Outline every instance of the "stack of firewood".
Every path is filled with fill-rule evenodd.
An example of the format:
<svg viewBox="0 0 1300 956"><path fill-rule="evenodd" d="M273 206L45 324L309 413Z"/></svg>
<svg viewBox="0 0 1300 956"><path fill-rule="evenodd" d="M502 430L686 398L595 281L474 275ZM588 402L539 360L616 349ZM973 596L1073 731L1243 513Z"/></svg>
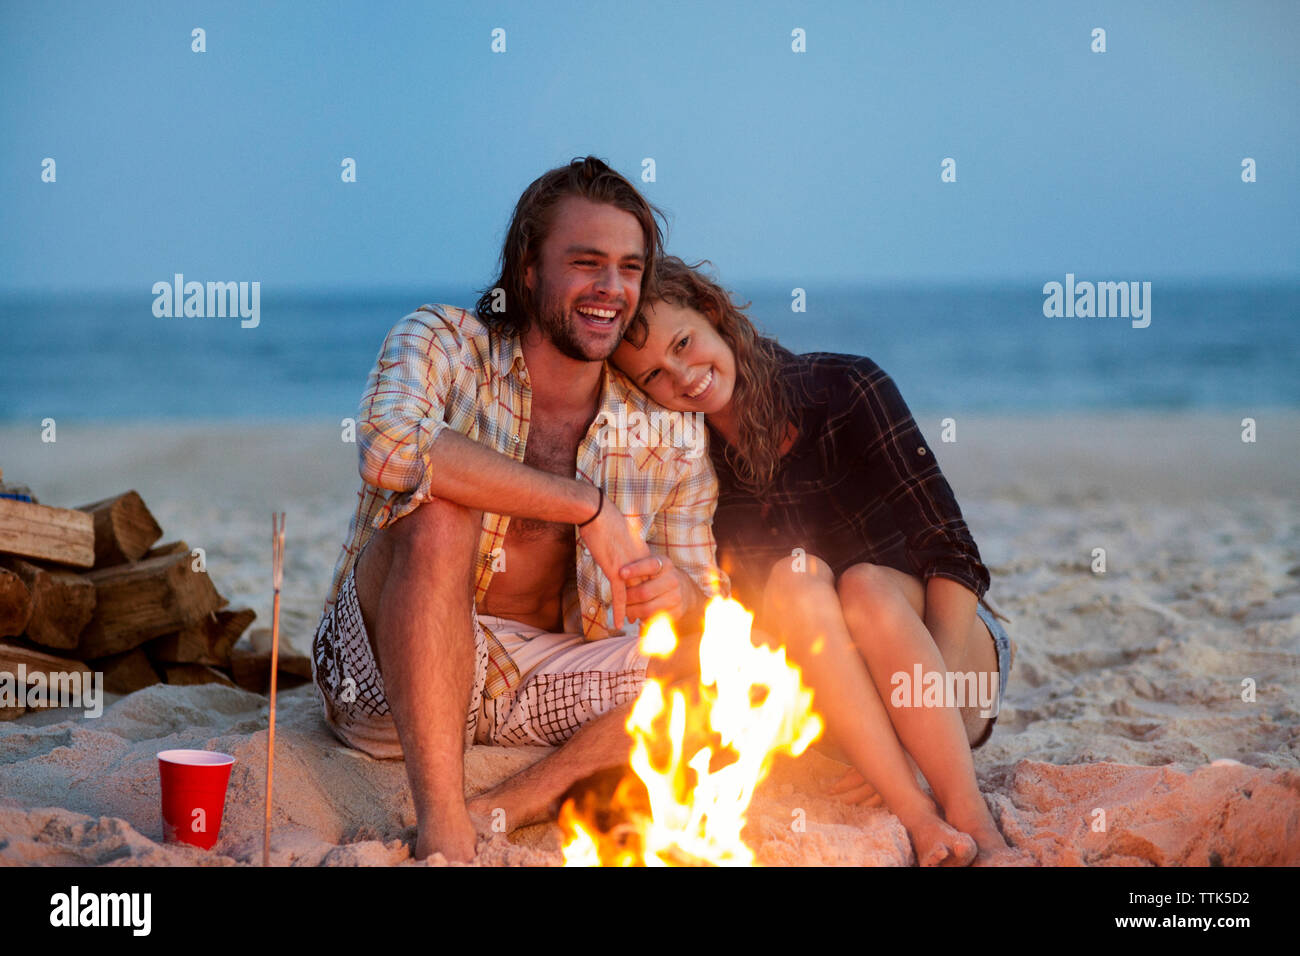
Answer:
<svg viewBox="0 0 1300 956"><path fill-rule="evenodd" d="M0 672L16 673L22 663L28 671L102 671L105 691L124 694L161 682L172 684L220 683L265 693L269 684L270 638L266 628L244 633L255 617L253 609L229 606L208 577L202 552L181 541L158 544L163 532L137 492L130 491L72 509L44 506L24 487L0 483ZM280 653L281 686L310 678L308 661ZM23 707L0 707L0 719L18 717Z"/></svg>

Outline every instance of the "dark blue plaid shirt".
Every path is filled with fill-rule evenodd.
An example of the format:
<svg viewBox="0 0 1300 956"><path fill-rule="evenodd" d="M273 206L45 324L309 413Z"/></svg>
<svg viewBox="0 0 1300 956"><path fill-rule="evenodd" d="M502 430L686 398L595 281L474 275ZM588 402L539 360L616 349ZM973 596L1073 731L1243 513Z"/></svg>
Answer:
<svg viewBox="0 0 1300 956"><path fill-rule="evenodd" d="M794 445L782 459L774 483L760 500L742 488L726 456L726 442L710 428L710 454L720 485L714 528L720 566L731 576L733 594L749 607L757 609L769 570L778 559L789 559L797 548L823 559L838 577L851 565L864 562L888 566L923 579L938 575L957 581L982 598L989 587L989 575L951 489L893 380L869 358L829 353L793 354L778 347L783 363L781 371L799 433Z"/></svg>

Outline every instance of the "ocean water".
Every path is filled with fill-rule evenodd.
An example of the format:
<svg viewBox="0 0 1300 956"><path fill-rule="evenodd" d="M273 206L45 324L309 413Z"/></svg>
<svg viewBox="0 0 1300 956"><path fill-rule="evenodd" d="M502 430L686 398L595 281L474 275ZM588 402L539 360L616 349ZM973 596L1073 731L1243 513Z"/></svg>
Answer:
<svg viewBox="0 0 1300 956"><path fill-rule="evenodd" d="M1223 410L1244 415L1263 408L1300 408L1300 284L1152 285L1150 327L1137 329L1126 318L1045 318L1041 283L936 288L921 286L808 288L805 313L791 310L791 282L736 287L755 323L796 352L820 350L868 355L893 376L913 411L1024 414L1112 410ZM63 421L338 419L353 415L383 337L394 322L426 301L472 306L473 289L380 290L333 295L279 295L264 287L258 328L242 329L238 318L156 318L152 294L0 297L0 421Z"/></svg>

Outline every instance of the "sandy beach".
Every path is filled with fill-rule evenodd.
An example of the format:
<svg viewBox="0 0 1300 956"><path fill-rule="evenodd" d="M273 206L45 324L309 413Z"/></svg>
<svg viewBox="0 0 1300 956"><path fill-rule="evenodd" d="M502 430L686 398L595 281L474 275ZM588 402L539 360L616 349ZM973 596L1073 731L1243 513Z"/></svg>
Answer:
<svg viewBox="0 0 1300 956"><path fill-rule="evenodd" d="M1300 412L1251 409L1240 413L960 419L957 442L933 444L993 577L990 597L1007 616L1018 651L998 728L974 759L982 787L1008 840L1045 865L1300 865L1300 496L1296 495ZM158 685L109 702L100 718L50 709L0 723L0 865L232 865L260 863L267 700L236 688ZM208 569L224 596L257 610L259 627L271 621L269 513L288 512L282 627L287 644L306 654L355 498L355 447L342 441L335 421L289 425L81 426L60 422L57 443L42 443L39 426L0 428L0 461L6 480L26 483L47 505L74 506L132 488L140 491L167 535L206 548ZM373 760L340 744L324 725L313 687L282 691L278 705L273 862L286 865L380 865L409 863L415 821L403 764ZM903 827L888 811L843 805L821 791L844 768L813 753L778 763L753 804L747 836L762 864L913 864ZM220 841L212 852L162 844L156 754L167 748L217 749L236 756ZM481 865L559 863L558 828L540 824L487 842L478 856ZM493 785L546 752L475 747L467 756L467 784L475 792ZM1240 440L1244 415L1257 419L1258 441ZM938 417L918 417L928 437L939 438ZM1105 574L1093 571L1096 548L1105 548ZM796 810L804 810L805 830L790 827ZM1254 700L1243 700L1243 681L1253 681Z"/></svg>

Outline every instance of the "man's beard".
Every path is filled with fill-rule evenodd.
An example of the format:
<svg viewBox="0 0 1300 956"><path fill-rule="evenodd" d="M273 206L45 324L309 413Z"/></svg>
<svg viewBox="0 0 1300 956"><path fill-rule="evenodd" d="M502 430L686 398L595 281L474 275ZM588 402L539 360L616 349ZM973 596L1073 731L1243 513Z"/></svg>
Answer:
<svg viewBox="0 0 1300 956"><path fill-rule="evenodd" d="M590 355L586 352L577 332L575 323L571 320L563 302L549 296L545 281L540 281L538 291L538 324L543 333L561 354L576 361L597 362L606 360L617 348L621 341L621 334L613 335L608 350L603 354ZM626 317L622 325L626 328Z"/></svg>

